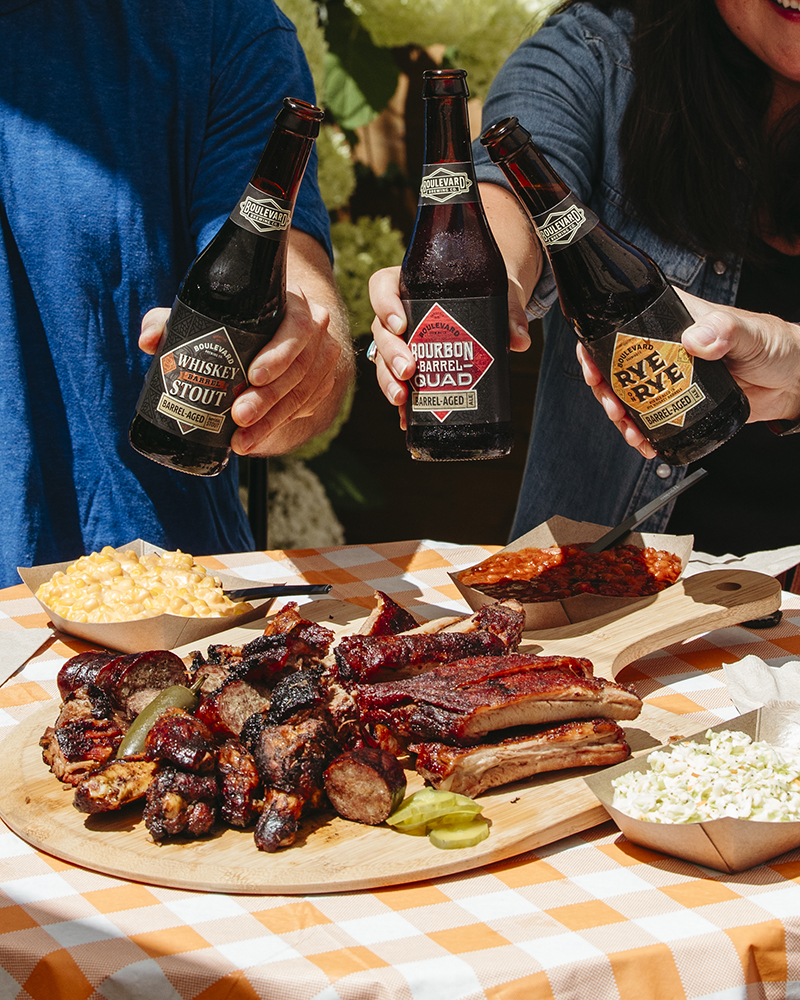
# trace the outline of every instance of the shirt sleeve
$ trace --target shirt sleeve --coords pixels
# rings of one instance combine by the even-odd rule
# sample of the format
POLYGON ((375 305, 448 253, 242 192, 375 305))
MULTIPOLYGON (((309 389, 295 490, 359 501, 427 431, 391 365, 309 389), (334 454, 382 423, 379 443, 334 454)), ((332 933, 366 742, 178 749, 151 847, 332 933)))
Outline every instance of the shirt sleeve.
MULTIPOLYGON (((210 71, 211 89, 202 151, 192 186, 190 222, 198 250, 207 244, 230 213, 233 203, 244 189, 262 153, 285 95, 316 103, 314 87, 307 61, 293 25, 270 0, 216 4, 215 43, 210 71)), ((332 257, 328 214, 321 197, 317 179, 317 151, 314 147, 298 194, 292 225, 314 236, 332 257)))
MULTIPOLYGON (((551 18, 509 57, 492 84, 483 111, 483 129, 512 114, 518 118, 570 190, 588 205, 593 199, 593 191, 607 173, 606 157, 618 158, 616 127, 617 74, 628 73, 625 33, 608 16, 579 7, 551 18)), ((557 290, 548 259, 527 308, 531 317, 543 315, 557 299, 557 290)), ((502 171, 490 160, 483 146, 476 140, 474 152, 478 180, 510 187, 502 171)))

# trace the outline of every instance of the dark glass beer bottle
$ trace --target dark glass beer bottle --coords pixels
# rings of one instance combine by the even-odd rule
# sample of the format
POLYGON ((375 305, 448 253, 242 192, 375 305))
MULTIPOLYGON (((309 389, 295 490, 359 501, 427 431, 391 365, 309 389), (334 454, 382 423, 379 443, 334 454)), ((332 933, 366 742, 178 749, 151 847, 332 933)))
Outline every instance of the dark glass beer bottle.
POLYGON ((425 153, 417 217, 401 269, 400 290, 408 321, 406 339, 417 360, 406 406, 407 446, 414 459, 433 461, 487 459, 509 454, 513 439, 510 406, 510 370, 508 352, 508 285, 504 262, 487 223, 478 193, 472 160, 467 109, 468 92, 464 70, 436 70, 423 73, 423 97, 425 104, 425 153))
POLYGON ((287 96, 275 120, 273 130, 249 184, 227 220, 190 267, 181 284, 159 348, 151 364, 128 433, 133 448, 159 463, 193 475, 214 476, 222 471, 230 456, 230 443, 235 427, 230 411, 235 398, 248 386, 247 373, 250 362, 274 335, 282 319, 286 302, 285 271, 288 235, 296 197, 324 112, 313 105, 287 96))
POLYGON ((493 161, 499 164, 534 225, 552 266, 562 311, 632 419, 661 458, 670 465, 684 465, 703 457, 730 438, 748 420, 749 403, 722 361, 710 362, 690 356, 681 344, 681 334, 694 320, 656 263, 648 255, 603 224, 593 211, 575 197, 534 144, 528 131, 512 116, 488 128, 480 138, 493 161))

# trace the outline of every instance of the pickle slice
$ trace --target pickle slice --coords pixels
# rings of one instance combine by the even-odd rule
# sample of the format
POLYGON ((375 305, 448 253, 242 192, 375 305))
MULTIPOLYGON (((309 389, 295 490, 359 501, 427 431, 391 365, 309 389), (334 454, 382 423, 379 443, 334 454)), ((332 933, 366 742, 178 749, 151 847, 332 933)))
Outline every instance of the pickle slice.
POLYGON ((436 847, 442 849, 454 849, 472 847, 486 839, 489 834, 489 824, 484 818, 478 817, 468 822, 454 825, 437 826, 429 831, 429 840, 436 847))
POLYGON ((399 829, 416 827, 431 823, 451 813, 457 812, 477 815, 482 808, 478 803, 466 796, 456 793, 426 787, 408 796, 386 820, 388 824, 399 829))

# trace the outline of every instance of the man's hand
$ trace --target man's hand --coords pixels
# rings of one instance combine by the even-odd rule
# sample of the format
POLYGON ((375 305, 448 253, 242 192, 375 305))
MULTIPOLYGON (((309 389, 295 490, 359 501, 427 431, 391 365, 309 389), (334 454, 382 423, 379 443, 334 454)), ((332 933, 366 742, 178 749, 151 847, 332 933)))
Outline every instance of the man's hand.
MULTIPOLYGON (((252 362, 248 372, 249 386, 234 402, 231 415, 238 425, 231 442, 233 450, 241 455, 251 454, 261 456, 284 454, 327 428, 336 416, 353 373, 353 353, 346 312, 336 289, 329 259, 320 244, 308 234, 291 229, 287 263, 287 303, 284 318, 274 337, 252 362)), ((155 354, 169 313, 169 309, 157 308, 149 311, 143 318, 139 346, 146 353, 155 354)))
MULTIPOLYGON (((676 289, 695 320, 684 332, 681 340, 689 353, 707 360, 723 360, 747 396, 751 407, 749 422, 776 420, 796 420, 800 414, 800 326, 769 314, 759 314, 708 302, 676 289)), ((603 379, 597 367, 579 342, 577 349, 585 380, 627 442, 650 459, 655 453, 627 416, 622 403, 603 379)))

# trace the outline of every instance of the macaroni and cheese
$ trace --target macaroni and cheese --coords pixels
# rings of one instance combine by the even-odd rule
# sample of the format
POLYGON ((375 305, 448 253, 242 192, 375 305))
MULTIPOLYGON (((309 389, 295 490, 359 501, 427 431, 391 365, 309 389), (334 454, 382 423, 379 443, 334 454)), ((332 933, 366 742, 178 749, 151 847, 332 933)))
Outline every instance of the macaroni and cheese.
POLYGON ((132 551, 117 552, 109 545, 99 551, 79 558, 63 572, 59 571, 37 589, 36 597, 55 613, 66 620, 82 623, 102 623, 128 621, 152 617, 166 613, 186 617, 229 617, 251 610, 251 605, 245 602, 233 603, 223 592, 220 581, 194 562, 193 557, 179 550, 149 554, 140 558, 132 551))

